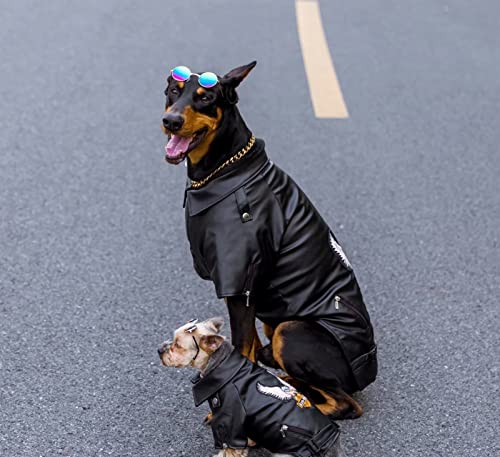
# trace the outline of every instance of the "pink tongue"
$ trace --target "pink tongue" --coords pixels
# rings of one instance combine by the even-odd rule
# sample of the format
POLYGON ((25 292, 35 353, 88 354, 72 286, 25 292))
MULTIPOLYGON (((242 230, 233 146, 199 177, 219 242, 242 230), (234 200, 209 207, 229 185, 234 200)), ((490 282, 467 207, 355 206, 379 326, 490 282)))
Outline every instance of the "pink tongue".
POLYGON ((172 136, 165 148, 166 153, 168 157, 172 158, 176 158, 182 155, 187 150, 192 139, 192 137, 181 137, 177 135, 172 135, 172 136))

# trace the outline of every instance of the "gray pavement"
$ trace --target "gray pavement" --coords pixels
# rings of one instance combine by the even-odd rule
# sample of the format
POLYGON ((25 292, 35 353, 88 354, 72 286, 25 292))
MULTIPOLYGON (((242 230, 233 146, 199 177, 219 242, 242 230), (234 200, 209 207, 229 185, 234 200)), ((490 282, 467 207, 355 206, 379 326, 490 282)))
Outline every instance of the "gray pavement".
POLYGON ((241 110, 256 135, 265 138, 270 157, 295 177, 335 230, 357 271, 376 329, 380 358, 380 377, 358 397, 367 410, 360 420, 341 423, 348 456, 436 456, 491 457, 499 455, 500 273, 499 237, 500 217, 500 44, 498 32, 500 5, 497 1, 321 1, 323 21, 351 118, 344 121, 314 119, 299 47, 293 1, 129 1, 43 2, 3 0, 0 15, 0 351, 0 453, 1 457, 102 456, 167 457, 212 455, 211 432, 200 424, 207 407, 193 408, 188 371, 161 368, 156 353, 157 344, 188 318, 225 314, 224 304, 216 300, 212 285, 195 277, 184 232, 182 204, 185 168, 163 164, 164 138, 159 129, 166 71, 176 64, 220 72, 256 58, 260 63, 241 89, 241 110))

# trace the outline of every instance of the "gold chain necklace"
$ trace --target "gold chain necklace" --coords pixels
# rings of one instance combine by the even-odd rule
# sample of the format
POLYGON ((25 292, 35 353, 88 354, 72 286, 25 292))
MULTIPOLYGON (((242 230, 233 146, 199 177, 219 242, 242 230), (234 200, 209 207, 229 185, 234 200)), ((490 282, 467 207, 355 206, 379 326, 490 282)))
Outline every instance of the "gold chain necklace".
POLYGON ((211 178, 227 166, 234 163, 238 161, 245 156, 254 144, 256 139, 253 133, 247 145, 226 161, 202 180, 198 181, 191 180, 191 188, 197 189, 201 187, 207 183, 211 178))

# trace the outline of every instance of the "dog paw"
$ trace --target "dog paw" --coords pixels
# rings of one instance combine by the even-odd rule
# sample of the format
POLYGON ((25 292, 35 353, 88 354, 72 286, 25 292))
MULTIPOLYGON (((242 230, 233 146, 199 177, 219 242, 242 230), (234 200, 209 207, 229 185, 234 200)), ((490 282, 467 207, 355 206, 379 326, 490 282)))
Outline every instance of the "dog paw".
POLYGON ((210 413, 208 413, 206 417, 205 417, 203 421, 203 425, 208 426, 210 426, 213 419, 213 415, 210 411, 210 413))
POLYGON ((356 419, 362 416, 363 412, 361 408, 358 409, 353 407, 347 407, 347 408, 336 411, 332 413, 327 414, 331 419, 336 420, 351 420, 356 419))

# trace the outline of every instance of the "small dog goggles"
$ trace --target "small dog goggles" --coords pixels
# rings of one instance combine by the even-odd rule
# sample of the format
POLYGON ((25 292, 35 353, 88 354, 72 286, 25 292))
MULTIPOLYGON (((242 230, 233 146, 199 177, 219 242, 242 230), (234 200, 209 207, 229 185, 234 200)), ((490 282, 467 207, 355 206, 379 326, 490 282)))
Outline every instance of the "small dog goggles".
POLYGON ((191 71, 188 67, 184 66, 178 66, 171 70, 171 74, 173 78, 177 81, 184 82, 189 80, 192 75, 198 76, 198 82, 201 87, 207 88, 211 88, 215 86, 219 82, 217 75, 211 72, 205 72, 201 74, 193 73, 191 71))
MULTIPOLYGON (((191 334, 197 329, 197 325, 198 319, 192 319, 187 323, 192 325, 184 330, 185 333, 191 334)), ((200 350, 199 346, 194 335, 191 335, 195 344, 196 348, 196 353, 194 357, 192 358, 191 363, 195 361, 195 360, 199 354, 200 350)))

